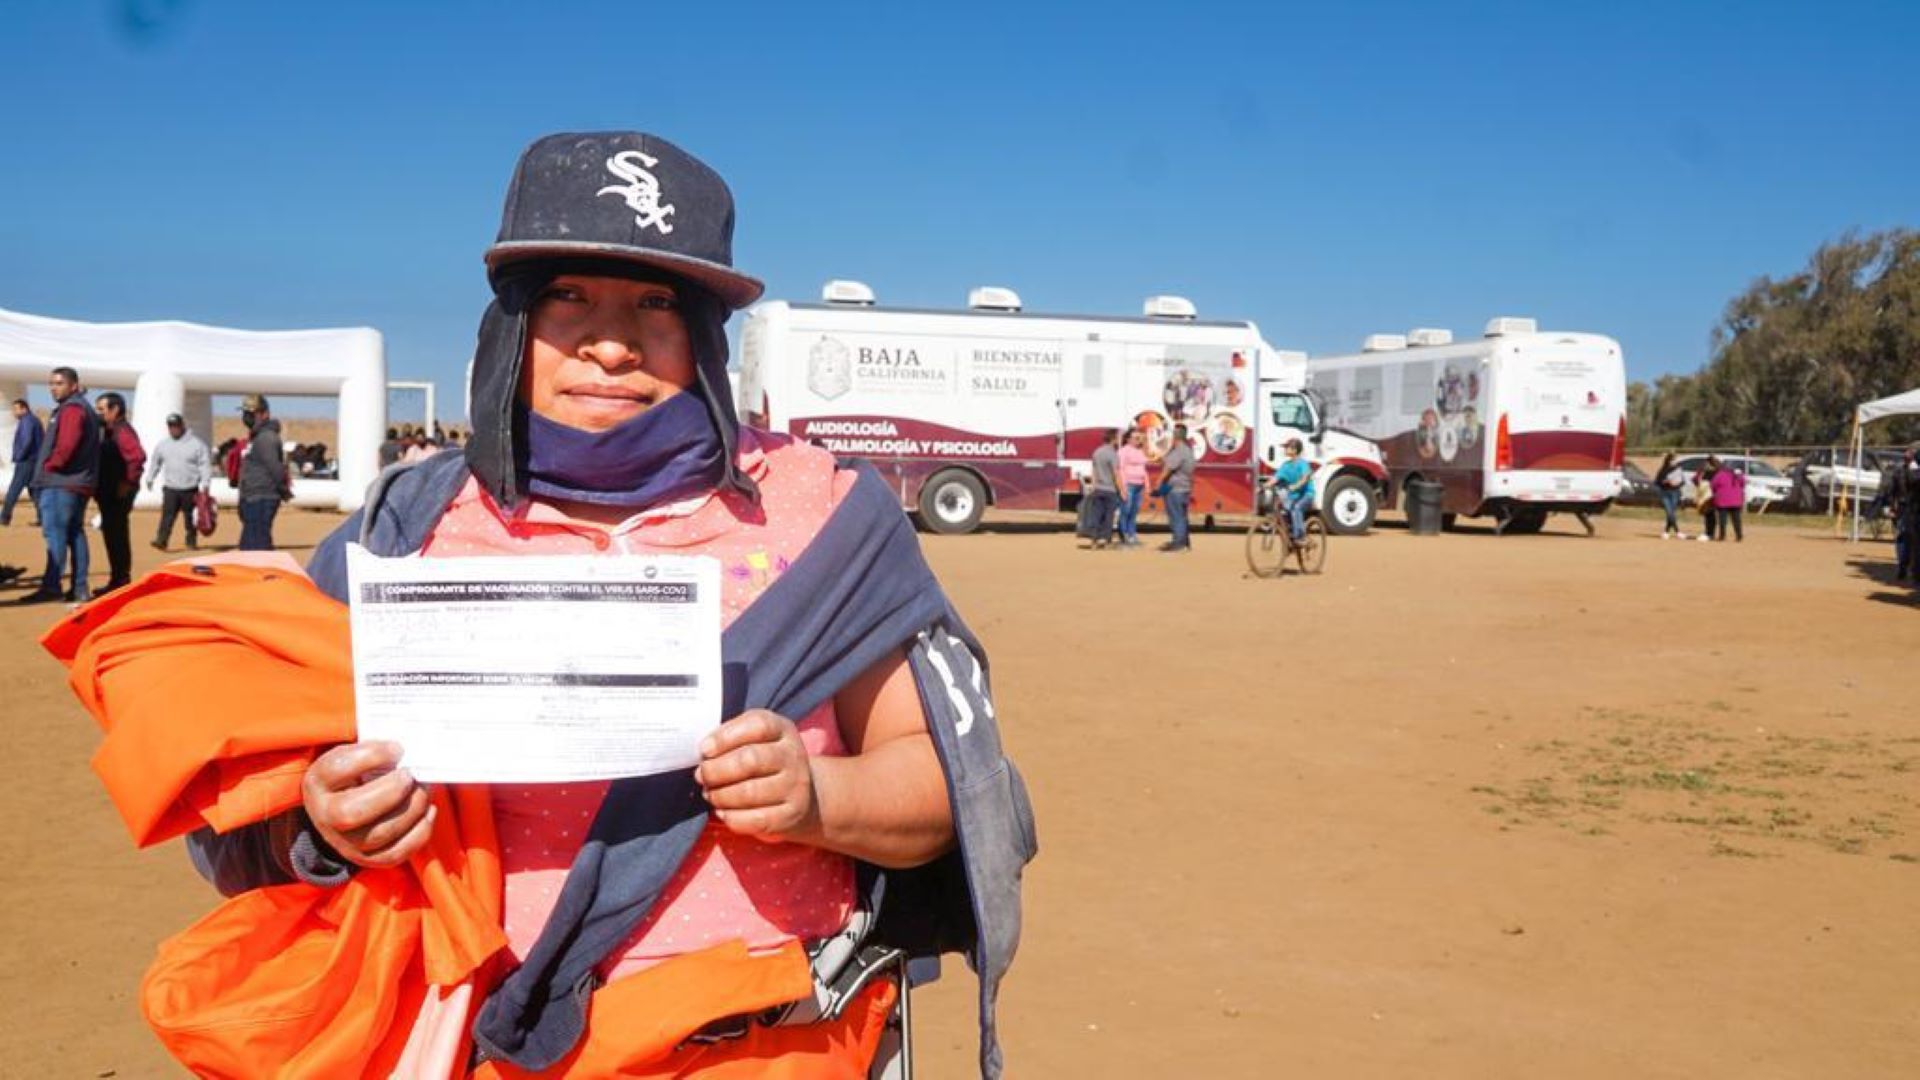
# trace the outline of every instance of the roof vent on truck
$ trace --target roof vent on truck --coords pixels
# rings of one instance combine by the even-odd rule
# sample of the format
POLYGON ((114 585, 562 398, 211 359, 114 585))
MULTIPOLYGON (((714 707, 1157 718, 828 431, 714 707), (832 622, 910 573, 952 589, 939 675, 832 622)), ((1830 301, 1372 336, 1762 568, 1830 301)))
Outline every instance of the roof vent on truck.
POLYGON ((829 304, 870 307, 876 303, 875 294, 869 286, 861 282, 851 280, 835 279, 827 281, 822 289, 821 296, 822 300, 829 304))
POLYGON ((980 286, 969 291, 968 298, 968 308, 976 310, 1018 312, 1022 310, 1022 302, 1018 294, 1011 289, 997 286, 980 286))
POLYGON ((1515 317, 1496 317, 1489 320, 1482 335, 1488 338, 1537 333, 1537 321, 1531 318, 1515 317))
POLYGON ((1407 343, 1411 346, 1438 346, 1452 344, 1453 336, 1450 330, 1435 328, 1413 328, 1406 335, 1407 343))
POLYGON ((1197 318, 1197 310, 1194 304, 1186 298, 1172 295, 1155 295, 1147 298, 1143 305, 1143 314, 1150 318, 1192 322, 1197 318))
POLYGON ((1370 334, 1362 343, 1362 352, 1379 352, 1406 349, 1408 342, 1406 336, 1398 334, 1382 334, 1370 334))

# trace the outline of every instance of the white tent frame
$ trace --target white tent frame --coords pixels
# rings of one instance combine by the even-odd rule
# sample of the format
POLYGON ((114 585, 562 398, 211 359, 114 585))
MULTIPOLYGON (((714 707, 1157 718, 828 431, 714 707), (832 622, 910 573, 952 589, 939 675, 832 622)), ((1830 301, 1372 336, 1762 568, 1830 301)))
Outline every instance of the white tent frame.
MULTIPOLYGON (((1865 424, 1891 416, 1908 415, 1920 415, 1920 387, 1905 392, 1862 404, 1856 407, 1852 434, 1853 460, 1856 468, 1864 468, 1864 443, 1863 428, 1865 424)), ((1856 491, 1852 499, 1852 517, 1850 531, 1850 542, 1858 542, 1860 533, 1860 494, 1856 491)))
MULTIPOLYGON (((175 321, 96 324, 0 310, 0 401, 25 396, 27 380, 40 381, 57 365, 76 367, 85 390, 133 390, 130 422, 144 446, 151 447, 166 435, 165 416, 180 412, 190 427, 211 443, 213 394, 244 394, 332 396, 337 399, 338 479, 293 478, 294 504, 353 512, 378 472, 378 450, 386 423, 386 364, 383 338, 372 328, 271 331, 246 331, 175 321)), ((10 447, 15 423, 9 409, 0 415, 0 481, 11 476, 10 447)), ((238 496, 221 476, 211 485, 214 496, 229 505, 238 496)), ((135 505, 157 506, 159 492, 141 491, 135 505)))

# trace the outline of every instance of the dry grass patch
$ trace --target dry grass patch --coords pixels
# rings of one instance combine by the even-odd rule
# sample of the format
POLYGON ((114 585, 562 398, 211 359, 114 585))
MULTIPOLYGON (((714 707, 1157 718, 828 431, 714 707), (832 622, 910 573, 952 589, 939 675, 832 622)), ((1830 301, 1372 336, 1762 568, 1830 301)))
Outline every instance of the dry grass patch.
POLYGON ((1472 787, 1486 813, 1500 819, 1502 829, 1545 823, 1589 835, 1605 835, 1630 826, 1676 827, 1701 835, 1708 854, 1731 857, 1768 857, 1783 854, 1790 844, 1810 844, 1845 854, 1878 856, 1920 864, 1920 811, 1911 795, 1914 773, 1920 772, 1920 740, 1860 733, 1841 736, 1805 736, 1757 728, 1741 734, 1685 716, 1732 712, 1724 702, 1711 701, 1662 715, 1592 707, 1582 709, 1574 726, 1578 736, 1528 744, 1514 762, 1532 774, 1472 787))

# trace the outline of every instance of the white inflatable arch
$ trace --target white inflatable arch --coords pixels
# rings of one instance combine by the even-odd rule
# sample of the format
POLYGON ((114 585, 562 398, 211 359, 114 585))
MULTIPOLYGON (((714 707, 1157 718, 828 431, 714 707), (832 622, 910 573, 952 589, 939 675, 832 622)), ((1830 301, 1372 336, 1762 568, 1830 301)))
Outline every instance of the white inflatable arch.
MULTIPOLYGON (((351 511, 358 508, 378 469, 378 452, 386 424, 386 368, 382 335, 370 328, 253 332, 175 321, 97 324, 0 311, 0 403, 24 396, 27 384, 43 385, 52 367, 74 367, 91 398, 103 390, 133 390, 131 421, 144 447, 166 438, 165 417, 180 412, 192 430, 213 445, 211 396, 240 394, 337 396, 338 480, 294 479, 295 505, 351 511)), ((11 453, 14 420, 10 408, 0 412, 0 460, 11 453)), ((233 497, 216 465, 215 492, 227 502, 233 497)), ((141 492, 139 506, 158 505, 159 492, 141 492)))

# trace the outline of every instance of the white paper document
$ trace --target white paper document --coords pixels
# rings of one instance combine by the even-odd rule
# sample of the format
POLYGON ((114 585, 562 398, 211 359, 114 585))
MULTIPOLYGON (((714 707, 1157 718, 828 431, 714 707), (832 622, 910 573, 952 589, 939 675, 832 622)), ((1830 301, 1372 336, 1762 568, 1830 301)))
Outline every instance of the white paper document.
POLYGON ((403 765, 423 782, 551 782, 641 776, 697 764, 697 744, 722 719, 720 581, 718 563, 710 557, 542 557, 382 558, 350 544, 347 552, 358 738, 392 741, 404 748, 403 765))

